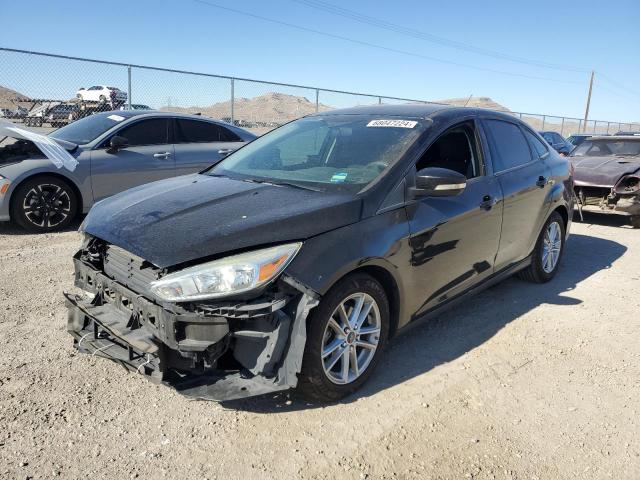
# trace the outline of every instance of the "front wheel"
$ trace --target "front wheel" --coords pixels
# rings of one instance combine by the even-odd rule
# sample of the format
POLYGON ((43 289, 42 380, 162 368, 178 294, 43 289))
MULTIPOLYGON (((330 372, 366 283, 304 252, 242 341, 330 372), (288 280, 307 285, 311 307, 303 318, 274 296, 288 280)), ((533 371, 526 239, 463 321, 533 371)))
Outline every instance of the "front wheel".
POLYGON ((520 277, 528 281, 538 283, 544 283, 549 281, 554 277, 557 272, 562 254, 564 250, 565 236, 565 226, 564 221, 558 212, 553 212, 546 222, 538 238, 531 260, 531 265, 519 273, 520 277))
POLYGON ((11 218, 19 225, 26 230, 37 233, 42 233, 60 230, 69 225, 77 213, 78 201, 74 191, 68 183, 56 177, 48 176, 42 176, 25 181, 14 193, 11 204, 11 218))
POLYGON ((382 286, 371 276, 364 274, 353 274, 338 282, 325 296, 319 305, 308 318, 308 336, 303 360, 298 389, 308 399, 318 401, 336 401, 356 391, 372 374, 388 341, 390 312, 387 296, 382 286))

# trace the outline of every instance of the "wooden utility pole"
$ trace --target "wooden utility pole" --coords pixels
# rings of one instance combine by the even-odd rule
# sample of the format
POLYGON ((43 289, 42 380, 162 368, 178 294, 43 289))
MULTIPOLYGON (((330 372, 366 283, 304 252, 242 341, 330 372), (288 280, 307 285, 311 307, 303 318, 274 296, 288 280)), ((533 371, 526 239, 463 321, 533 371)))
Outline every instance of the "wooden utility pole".
POLYGON ((594 71, 592 70, 590 79, 588 95, 587 100, 585 113, 583 125, 583 134, 584 132, 585 134, 587 125, 591 99, 594 76, 594 71))

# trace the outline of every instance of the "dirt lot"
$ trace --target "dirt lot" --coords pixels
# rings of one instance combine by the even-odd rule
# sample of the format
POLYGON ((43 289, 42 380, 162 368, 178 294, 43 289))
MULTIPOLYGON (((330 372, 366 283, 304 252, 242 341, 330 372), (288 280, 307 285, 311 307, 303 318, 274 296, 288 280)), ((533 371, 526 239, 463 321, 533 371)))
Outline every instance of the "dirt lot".
POLYGON ((531 285, 512 278, 446 315, 397 339, 374 377, 361 394, 335 406, 309 405, 289 395, 255 399, 225 405, 187 400, 166 387, 157 386, 105 360, 76 354, 65 331, 66 313, 61 294, 72 282, 71 256, 78 243, 76 232, 40 236, 26 235, 6 225, 0 228, 0 478, 316 478, 495 478, 499 479, 640 478, 640 341, 640 231, 633 231, 620 220, 588 216, 599 224, 575 224, 559 276, 549 285, 531 285))

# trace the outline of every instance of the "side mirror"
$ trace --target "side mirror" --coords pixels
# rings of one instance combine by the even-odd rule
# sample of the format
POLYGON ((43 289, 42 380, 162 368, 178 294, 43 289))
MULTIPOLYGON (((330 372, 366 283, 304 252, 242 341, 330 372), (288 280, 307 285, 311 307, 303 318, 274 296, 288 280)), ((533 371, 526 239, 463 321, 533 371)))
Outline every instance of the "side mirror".
POLYGON ((465 189, 467 178, 463 175, 455 171, 448 169, 436 167, 428 167, 418 171, 416 175, 415 187, 410 188, 410 192, 413 197, 417 197, 430 196, 434 197, 453 196, 460 194, 465 189))
POLYGON ((112 137, 109 144, 110 145, 110 149, 109 150, 113 152, 117 152, 117 151, 127 147, 128 145, 128 140, 124 137, 119 136, 115 135, 117 136, 112 137))

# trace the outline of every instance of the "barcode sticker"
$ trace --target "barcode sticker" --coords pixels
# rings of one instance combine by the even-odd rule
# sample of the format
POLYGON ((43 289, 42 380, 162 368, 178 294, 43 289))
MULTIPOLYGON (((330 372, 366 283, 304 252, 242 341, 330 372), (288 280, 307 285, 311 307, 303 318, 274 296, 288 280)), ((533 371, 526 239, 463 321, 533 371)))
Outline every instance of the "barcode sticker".
POLYGON ((386 119, 376 119, 378 120, 373 120, 368 123, 366 127, 384 127, 407 128, 413 128, 417 125, 417 121, 404 120, 386 119))

